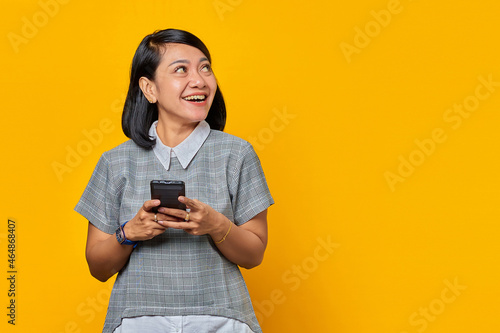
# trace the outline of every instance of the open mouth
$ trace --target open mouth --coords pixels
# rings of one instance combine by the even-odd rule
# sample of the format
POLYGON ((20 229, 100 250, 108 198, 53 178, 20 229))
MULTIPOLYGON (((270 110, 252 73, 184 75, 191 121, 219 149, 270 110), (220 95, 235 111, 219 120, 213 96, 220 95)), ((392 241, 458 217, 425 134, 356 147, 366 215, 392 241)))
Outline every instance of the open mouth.
POLYGON ((206 95, 190 95, 192 96, 188 96, 181 98, 189 102, 201 103, 205 101, 207 97, 206 95))

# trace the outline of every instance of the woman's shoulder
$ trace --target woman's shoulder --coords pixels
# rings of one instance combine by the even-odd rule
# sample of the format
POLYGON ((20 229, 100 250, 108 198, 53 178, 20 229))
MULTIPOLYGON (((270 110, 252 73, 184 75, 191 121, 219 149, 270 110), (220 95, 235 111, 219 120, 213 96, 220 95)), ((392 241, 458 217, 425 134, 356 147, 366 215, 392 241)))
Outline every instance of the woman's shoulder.
POLYGON ((217 146, 221 148, 228 149, 232 151, 243 151, 248 149, 252 147, 249 142, 241 138, 231 134, 217 130, 212 129, 208 138, 206 139, 209 144, 217 146))
POLYGON ((151 150, 147 150, 139 146, 131 140, 127 140, 119 145, 107 151, 102 154, 103 158, 112 163, 116 163, 134 160, 135 159, 139 159, 143 157, 151 150))

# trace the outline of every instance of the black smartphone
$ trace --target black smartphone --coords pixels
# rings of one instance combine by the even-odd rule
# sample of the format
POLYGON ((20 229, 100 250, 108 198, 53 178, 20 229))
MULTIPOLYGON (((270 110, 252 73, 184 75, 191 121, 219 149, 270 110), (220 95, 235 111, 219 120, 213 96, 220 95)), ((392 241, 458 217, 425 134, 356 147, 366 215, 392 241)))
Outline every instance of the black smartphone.
MULTIPOLYGON (((178 201, 178 196, 185 196, 185 184, 183 181, 163 180, 153 180, 150 182, 151 192, 151 199, 159 199, 161 202, 160 207, 174 208, 177 209, 186 210, 186 205, 178 201)), ((157 206, 152 210, 157 212, 157 206)))

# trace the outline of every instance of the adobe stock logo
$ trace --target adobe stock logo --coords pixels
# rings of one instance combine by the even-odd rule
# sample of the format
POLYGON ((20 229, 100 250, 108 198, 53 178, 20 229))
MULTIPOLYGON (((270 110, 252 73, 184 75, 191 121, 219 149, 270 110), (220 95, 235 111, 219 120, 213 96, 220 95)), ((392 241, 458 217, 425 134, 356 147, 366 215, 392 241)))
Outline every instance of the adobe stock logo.
MULTIPOLYGON (((374 39, 380 35, 384 29, 388 27, 396 15, 402 13, 405 7, 402 5, 400 0, 389 0, 385 9, 377 10, 371 10, 370 12, 371 20, 365 23, 364 27, 360 27, 356 25, 353 29, 355 33, 352 43, 342 41, 339 46, 348 64, 351 63, 353 55, 360 54, 362 50, 368 47, 374 39)), ((408 0, 408 2, 412 2, 412 0, 408 0)))
POLYGON ((319 268, 321 263, 327 261, 330 257, 340 246, 340 244, 333 242, 329 234, 326 238, 320 237, 316 238, 318 243, 314 249, 313 254, 305 258, 298 264, 293 265, 282 273, 281 279, 287 286, 287 290, 277 288, 271 291, 268 299, 253 302, 256 316, 261 326, 267 317, 268 319, 274 312, 279 305, 284 304, 287 300, 287 293, 295 291, 299 289, 304 281, 310 278, 319 268))
POLYGON ((99 124, 98 128, 96 128, 89 130, 86 129, 82 130, 82 134, 85 138, 78 142, 75 147, 68 145, 65 146, 66 154, 65 161, 62 163, 58 161, 53 161, 51 165, 58 180, 62 182, 65 173, 70 173, 83 162, 83 157, 90 155, 96 146, 100 145, 103 141, 105 134, 108 134, 114 131, 115 126, 111 120, 107 119, 102 119, 99 124))
POLYGON ((86 326, 94 321, 101 314, 106 311, 110 296, 113 288, 113 284, 108 284, 93 295, 90 295, 76 307, 75 312, 78 318, 66 322, 62 330, 58 330, 59 333, 76 333, 87 332, 86 326))
POLYGON ((224 21, 224 16, 226 12, 231 12, 244 1, 242 0, 217 0, 213 1, 213 6, 218 16, 221 21, 224 21))
MULTIPOLYGON (((66 145, 65 150, 66 152, 64 160, 60 161, 55 160, 50 164, 59 182, 62 182, 65 174, 70 173, 82 163, 84 157, 88 156, 93 152, 94 148, 99 146, 104 140, 106 135, 112 133, 116 127, 112 118, 102 118, 97 127, 89 130, 84 128, 81 132, 83 138, 74 145, 66 145)), ((111 110, 116 116, 121 113, 126 95, 122 93, 122 96, 114 100, 110 106, 111 110)))
POLYGON ((7 37, 15 53, 18 53, 22 44, 27 44, 38 35, 40 29, 44 28, 49 23, 50 19, 56 16, 60 10, 60 5, 67 5, 71 0, 40 0, 38 3, 39 9, 30 18, 25 16, 21 17, 22 24, 20 34, 15 32, 8 32, 7 37))
POLYGON ((283 107, 282 110, 275 108, 272 111, 274 115, 269 121, 268 126, 261 128, 258 132, 256 136, 251 136, 247 138, 247 142, 248 140, 256 150, 263 151, 267 145, 271 143, 274 139, 276 134, 280 133, 285 130, 288 125, 290 124, 291 120, 295 119, 297 115, 288 112, 287 107, 283 107))
MULTIPOLYGON (((443 144, 448 138, 447 131, 441 127, 432 129, 431 136, 423 139, 414 139, 415 147, 408 155, 398 155, 398 165, 395 172, 387 171, 384 173, 384 177, 391 191, 394 192, 398 183, 404 182, 415 173, 416 169, 422 165, 429 158, 435 153, 439 145, 443 144)), ((476 78, 479 82, 474 89, 474 93, 467 96, 459 103, 454 103, 453 106, 445 110, 442 116, 445 123, 455 131, 462 127, 464 120, 470 118, 476 110, 480 107, 481 103, 490 98, 500 85, 500 82, 493 81, 493 75, 489 74, 487 77, 480 75, 476 78)))
MULTIPOLYGON (((429 324, 435 322, 438 318, 448 307, 450 305, 456 301, 463 291, 467 289, 467 285, 461 285, 458 281, 458 277, 455 277, 452 283, 447 278, 443 282, 445 286, 441 291, 440 295, 429 302, 427 306, 421 307, 416 311, 411 314, 408 320, 410 325, 419 333, 423 333, 428 328, 429 324)), ((402 331, 399 333, 409 333, 408 331, 402 331)))

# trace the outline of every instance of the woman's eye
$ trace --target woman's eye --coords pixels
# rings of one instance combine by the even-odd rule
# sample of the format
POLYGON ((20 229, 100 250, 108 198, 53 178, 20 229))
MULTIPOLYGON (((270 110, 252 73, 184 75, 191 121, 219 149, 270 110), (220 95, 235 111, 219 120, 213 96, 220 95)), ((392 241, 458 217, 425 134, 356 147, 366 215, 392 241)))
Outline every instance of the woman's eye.
POLYGON ((201 71, 206 72, 211 72, 211 68, 210 64, 206 64, 202 66, 201 71))
POLYGON ((176 70, 173 70, 177 73, 186 73, 186 68, 184 66, 180 66, 174 69, 176 70))

